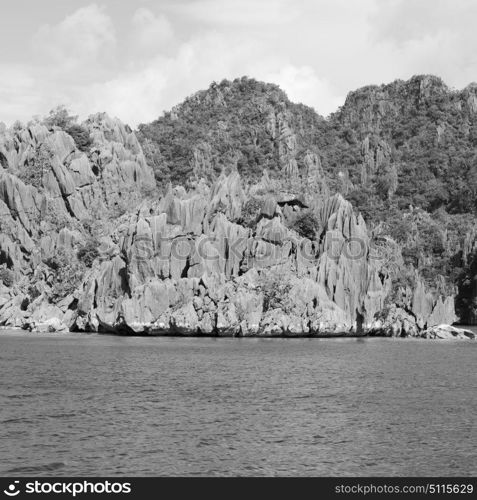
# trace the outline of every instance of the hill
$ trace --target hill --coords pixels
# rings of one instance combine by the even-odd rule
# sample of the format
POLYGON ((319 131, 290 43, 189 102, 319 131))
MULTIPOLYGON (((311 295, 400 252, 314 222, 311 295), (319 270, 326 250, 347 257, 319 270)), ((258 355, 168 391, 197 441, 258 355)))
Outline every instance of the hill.
POLYGON ((309 107, 290 102, 285 93, 276 86, 244 77, 233 81, 223 81, 195 94, 154 122, 139 127, 139 138, 158 179, 183 183, 202 177, 214 180, 221 171, 229 172, 236 166, 245 182, 254 183, 266 171, 290 191, 305 193, 310 198, 325 194, 341 193, 363 215, 369 226, 382 236, 391 237, 402 246, 405 263, 419 270, 430 287, 437 289, 443 285, 449 292, 458 293, 457 306, 463 321, 474 321, 474 313, 469 313, 468 292, 456 292, 473 286, 471 280, 474 256, 466 253, 474 233, 477 208, 477 84, 472 84, 461 91, 449 89, 439 77, 419 74, 408 81, 399 80, 385 85, 364 87, 349 94, 343 107, 326 120, 309 107))
POLYGON ((81 124, 61 107, 42 120, 0 129, 0 325, 36 329, 103 331, 149 334, 264 335, 328 335, 333 334, 428 335, 425 330, 441 323, 477 323, 476 131, 477 121, 477 86, 454 92, 434 76, 416 76, 408 81, 368 87, 349 93, 344 106, 326 120, 305 105, 292 103, 277 86, 245 78, 211 84, 150 124, 141 125, 136 133, 116 119, 97 113, 81 124))

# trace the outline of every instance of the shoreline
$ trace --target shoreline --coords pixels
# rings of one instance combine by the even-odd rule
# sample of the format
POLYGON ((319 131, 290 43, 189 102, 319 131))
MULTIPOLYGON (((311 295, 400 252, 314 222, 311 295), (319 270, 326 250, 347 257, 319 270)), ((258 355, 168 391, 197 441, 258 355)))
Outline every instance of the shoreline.
POLYGON ((357 334, 355 333, 335 333, 311 334, 307 333, 297 334, 265 334, 243 335, 239 334, 231 335, 215 334, 189 333, 185 334, 172 331, 165 333, 138 333, 107 331, 90 332, 84 331, 53 331, 31 330, 18 327, 0 327, 0 337, 2 334, 25 334, 37 336, 51 336, 55 337, 76 335, 81 336, 105 336, 139 338, 164 338, 219 339, 374 339, 427 340, 467 340, 472 341, 477 339, 477 325, 458 325, 460 326, 449 325, 460 332, 469 332, 475 336, 473 337, 454 336, 445 338, 441 337, 427 337, 423 335, 415 336, 408 335, 404 336, 395 336, 384 333, 357 334))

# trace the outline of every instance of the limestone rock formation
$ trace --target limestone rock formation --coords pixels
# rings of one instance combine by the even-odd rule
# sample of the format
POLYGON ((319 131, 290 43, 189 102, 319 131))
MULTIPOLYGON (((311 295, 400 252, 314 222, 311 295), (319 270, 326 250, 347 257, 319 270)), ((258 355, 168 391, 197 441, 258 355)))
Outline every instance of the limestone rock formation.
POLYGON ((472 200, 453 193, 474 193, 471 148, 477 143, 476 98, 475 85, 454 94, 436 77, 420 76, 405 82, 363 88, 349 95, 343 108, 326 120, 304 105, 291 103, 278 87, 246 78, 221 82, 191 97, 152 124, 140 127, 138 138, 129 127, 101 112, 78 126, 84 141, 71 129, 38 122, 0 129, 0 326, 59 331, 72 330, 156 335, 279 336, 377 335, 398 336, 440 335, 434 327, 455 322, 454 298, 460 318, 477 321, 477 265, 472 200), (455 144, 466 145, 461 159, 454 159, 455 144))
POLYGON ((0 169, 0 267, 12 274, 12 282, 7 290, 3 289, 0 311, 0 325, 38 328, 71 328, 71 316, 76 304, 66 304, 61 310, 57 303, 69 296, 73 297, 70 302, 75 303, 74 293, 86 270, 76 253, 83 245, 103 232, 108 233, 115 224, 114 219, 140 201, 143 188, 155 185, 152 169, 147 165, 134 133, 119 121, 104 114, 98 114, 89 118, 83 125, 91 136, 91 147, 88 152, 79 151, 72 136, 57 128, 49 129, 43 125, 35 124, 22 128, 4 129, 0 136, 0 155, 3 160, 0 169), (53 326, 46 325, 50 319, 53 326))
MULTIPOLYGON (((100 330, 152 334, 209 335, 228 336, 361 335, 376 329, 375 315, 382 309, 390 287, 390 281, 379 260, 370 259, 369 248, 370 242, 364 221, 340 195, 333 196, 324 203, 320 212, 321 234, 318 243, 300 238, 295 231, 286 227, 280 215, 263 216, 253 231, 229 220, 239 213, 244 199, 241 195, 240 178, 235 174, 220 178, 210 191, 208 200, 194 192, 178 197, 170 191, 149 209, 129 215, 111 236, 107 256, 97 260, 91 272, 80 288, 74 328, 92 331, 100 330), (223 200, 221 212, 214 209, 218 195, 223 200)), ((415 293, 414 315, 407 320, 412 327, 404 330, 414 335, 425 326, 433 326, 446 299, 434 299, 419 288, 415 293)))
POLYGON ((421 332, 420 336, 427 339, 437 339, 452 340, 456 339, 461 340, 473 340, 477 338, 476 334, 470 330, 463 329, 444 324, 440 324, 421 332))

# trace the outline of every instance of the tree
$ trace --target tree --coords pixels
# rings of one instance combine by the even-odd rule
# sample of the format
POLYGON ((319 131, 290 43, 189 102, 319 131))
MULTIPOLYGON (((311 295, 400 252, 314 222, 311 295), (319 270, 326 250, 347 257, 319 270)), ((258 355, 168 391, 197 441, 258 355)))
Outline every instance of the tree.
POLYGON ((51 129, 55 127, 58 127, 66 131, 70 127, 77 121, 78 117, 71 115, 65 105, 60 105, 50 111, 47 117, 45 117, 43 121, 44 125, 51 129))
POLYGON ((386 162, 379 170, 376 177, 376 189, 383 199, 384 198, 391 199, 397 189, 398 183, 398 178, 396 166, 394 163, 386 162))
POLYGON ((304 210, 298 214, 296 218, 292 221, 291 225, 291 229, 295 230, 301 237, 311 239, 309 240, 314 240, 317 232, 319 228, 319 223, 317 219, 314 215, 311 210, 304 210))
POLYGON ((80 151, 84 152, 88 152, 93 142, 90 135, 89 130, 85 127, 74 123, 64 130, 74 139, 76 146, 80 151))

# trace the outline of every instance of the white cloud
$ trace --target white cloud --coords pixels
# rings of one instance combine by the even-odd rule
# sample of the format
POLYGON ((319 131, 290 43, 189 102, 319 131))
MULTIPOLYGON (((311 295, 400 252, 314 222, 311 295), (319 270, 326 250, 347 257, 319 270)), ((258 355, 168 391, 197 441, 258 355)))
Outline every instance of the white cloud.
POLYGON ((132 18, 132 28, 131 38, 132 42, 139 49, 148 53, 163 49, 165 44, 169 43, 173 37, 173 28, 169 20, 162 14, 156 15, 148 9, 144 8, 138 8, 135 12, 132 18))
POLYGON ((43 65, 52 67, 64 75, 71 76, 72 72, 79 72, 73 76, 83 79, 85 70, 94 68, 111 58, 116 42, 115 29, 111 18, 105 13, 104 9, 93 4, 79 9, 58 24, 41 26, 33 38, 33 45, 40 61, 43 65), (83 74, 78 74, 81 70, 83 74))
POLYGON ((276 27, 290 22, 298 16, 301 10, 298 2, 291 3, 290 0, 242 0, 238 1, 232 0, 195 0, 191 2, 173 2, 167 7, 168 11, 176 13, 194 19, 194 21, 210 25, 226 27, 235 26, 249 27, 253 26, 262 28, 271 26, 276 27))
POLYGON ((462 87, 477 77, 477 38, 474 27, 477 5, 474 0, 413 0, 412 4, 407 0, 303 0, 299 2, 291 0, 193 0, 148 2, 146 7, 128 8, 115 0, 100 0, 110 9, 93 4, 77 9, 62 19, 40 27, 31 40, 34 50, 13 65, 0 58, 0 120, 26 119, 35 114, 45 114, 53 106, 64 103, 81 116, 104 110, 134 125, 153 119, 194 92, 224 78, 232 79, 244 75, 279 84, 293 100, 312 106, 321 114, 326 115, 341 105, 347 92, 363 85, 386 82, 420 73, 436 73, 452 86, 462 87))
POLYGON ((372 40, 378 47, 382 55, 387 54, 393 65, 408 76, 417 73, 432 73, 442 77, 450 85, 460 88, 477 79, 477 38, 475 28, 475 20, 477 16, 477 2, 470 0, 416 0, 412 2, 412 10, 406 0, 395 0, 380 3, 370 21, 373 27, 372 40))
POLYGON ((250 44, 232 43, 225 37, 216 33, 210 33, 181 44, 173 55, 160 54, 143 62, 132 69, 127 68, 112 79, 78 89, 77 102, 82 103, 85 109, 104 109, 134 126, 141 122, 151 121, 195 91, 209 86, 212 81, 239 76, 244 73, 236 73, 235 66, 248 59, 253 48, 250 44))
POLYGON ((264 75, 262 79, 278 84, 287 94, 290 100, 303 103, 313 107, 321 114, 325 116, 336 110, 344 101, 344 97, 337 95, 328 81, 318 78, 313 68, 309 66, 296 67, 292 65, 286 65, 277 72, 264 75))
POLYGON ((35 89, 35 80, 31 74, 23 66, 14 64, 0 64, 0 73, 2 77, 0 80, 0 105, 1 109, 0 120, 8 124, 11 124, 18 119, 25 120, 31 117, 39 107, 39 97, 35 89))

